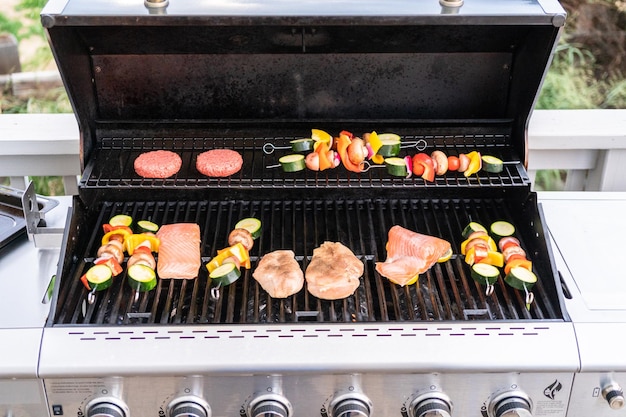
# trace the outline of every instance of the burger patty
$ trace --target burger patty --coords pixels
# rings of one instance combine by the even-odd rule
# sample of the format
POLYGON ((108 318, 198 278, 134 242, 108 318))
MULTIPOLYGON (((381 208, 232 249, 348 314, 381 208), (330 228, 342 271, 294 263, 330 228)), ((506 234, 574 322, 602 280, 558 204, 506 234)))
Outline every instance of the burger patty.
POLYGON ((236 173, 240 170, 243 164, 242 156, 236 151, 228 149, 214 149, 202 153, 197 157, 196 164, 197 170, 204 175, 212 177, 226 177, 236 173))
POLYGON ((167 178, 176 174, 180 169, 182 165, 182 160, 180 156, 173 152, 165 150, 158 150, 143 153, 136 158, 134 162, 134 168, 136 173, 140 176, 146 178, 167 178))

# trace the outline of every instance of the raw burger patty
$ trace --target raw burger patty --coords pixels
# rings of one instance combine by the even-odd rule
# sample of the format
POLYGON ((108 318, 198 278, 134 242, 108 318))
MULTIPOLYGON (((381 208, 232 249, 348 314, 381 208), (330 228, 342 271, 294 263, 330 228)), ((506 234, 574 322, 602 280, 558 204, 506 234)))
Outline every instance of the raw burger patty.
POLYGON ((136 158, 134 162, 134 168, 136 173, 140 176, 146 178, 167 178, 177 173, 182 165, 182 160, 179 155, 173 152, 164 150, 157 150, 143 153, 136 158))
POLYGON ((196 167, 199 172, 207 176, 214 177, 227 177, 239 171, 244 163, 242 157, 238 152, 228 149, 214 149, 201 153, 197 158, 196 167))

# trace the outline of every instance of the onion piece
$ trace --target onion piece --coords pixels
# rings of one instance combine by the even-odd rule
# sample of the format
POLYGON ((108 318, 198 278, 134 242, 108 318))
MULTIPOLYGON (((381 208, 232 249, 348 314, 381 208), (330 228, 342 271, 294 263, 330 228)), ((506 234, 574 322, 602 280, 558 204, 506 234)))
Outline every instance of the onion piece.
POLYGON ((407 169, 407 175, 406 177, 407 179, 411 177, 412 175, 412 157, 410 156, 405 156, 405 158, 404 158, 407 169))

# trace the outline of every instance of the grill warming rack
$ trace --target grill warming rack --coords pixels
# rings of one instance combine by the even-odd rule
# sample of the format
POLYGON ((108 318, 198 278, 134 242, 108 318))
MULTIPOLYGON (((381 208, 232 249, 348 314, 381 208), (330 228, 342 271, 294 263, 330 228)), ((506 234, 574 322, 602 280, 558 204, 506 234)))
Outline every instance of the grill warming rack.
MULTIPOLYGON (((294 173, 285 173, 276 166, 280 157, 293 151, 278 149, 269 154, 260 151, 268 143, 278 147, 289 147, 289 141, 306 136, 307 130, 302 128, 304 136, 256 137, 252 136, 214 137, 191 136, 175 137, 107 137, 102 139, 96 155, 86 167, 80 183, 81 188, 91 190, 115 188, 158 191, 164 189, 201 190, 208 187, 254 190, 261 188, 413 188, 417 185, 422 188, 483 187, 504 187, 529 186, 530 182, 520 159, 511 148, 509 134, 502 133, 502 129, 482 129, 488 133, 462 132, 452 132, 417 135, 413 134, 401 135, 403 143, 416 143, 425 144, 425 153, 437 149, 451 155, 477 150, 496 156, 505 161, 504 171, 494 175, 483 171, 468 178, 459 173, 449 173, 444 176, 438 176, 432 184, 418 177, 407 179, 390 176, 383 167, 374 167, 362 174, 348 172, 342 167, 321 172, 306 170, 294 173), (145 179, 134 173, 133 162, 140 153, 159 149, 167 149, 177 152, 183 160, 182 168, 177 175, 166 179, 145 179), (236 150, 242 154, 244 163, 241 171, 227 178, 209 178, 196 171, 195 162, 197 155, 206 150, 214 148, 226 148, 236 150)), ((419 151, 414 147, 408 147, 401 150, 401 156, 412 155, 419 151)))

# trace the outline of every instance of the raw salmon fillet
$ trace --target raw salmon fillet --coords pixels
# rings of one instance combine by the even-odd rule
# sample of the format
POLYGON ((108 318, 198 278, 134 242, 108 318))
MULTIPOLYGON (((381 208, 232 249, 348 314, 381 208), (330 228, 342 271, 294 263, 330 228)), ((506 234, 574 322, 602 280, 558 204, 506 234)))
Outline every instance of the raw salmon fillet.
POLYGON ((298 292, 302 289, 304 282, 304 275, 302 270, 295 258, 295 253, 290 250, 276 250, 263 256, 253 274, 254 279, 257 280, 264 290, 273 298, 285 298, 298 292))
POLYGON ((397 225, 395 225, 388 231, 387 254, 387 259, 383 262, 376 262, 376 269, 380 274, 395 283, 404 286, 418 275, 424 273, 434 265, 451 247, 450 242, 433 236, 417 233, 397 225))
POLYGON ((157 265, 157 273, 160 278, 188 279, 192 279, 197 277, 201 263, 200 246, 200 229, 197 224, 187 223, 163 224, 158 231, 157 236, 160 240, 157 265))
POLYGON ((305 271, 305 276, 308 291, 317 298, 328 300, 334 300, 344 298, 353 294, 360 284, 360 278, 364 272, 364 265, 362 261, 357 258, 349 248, 338 242, 330 242, 326 241, 319 247, 314 249, 312 258, 305 271))

